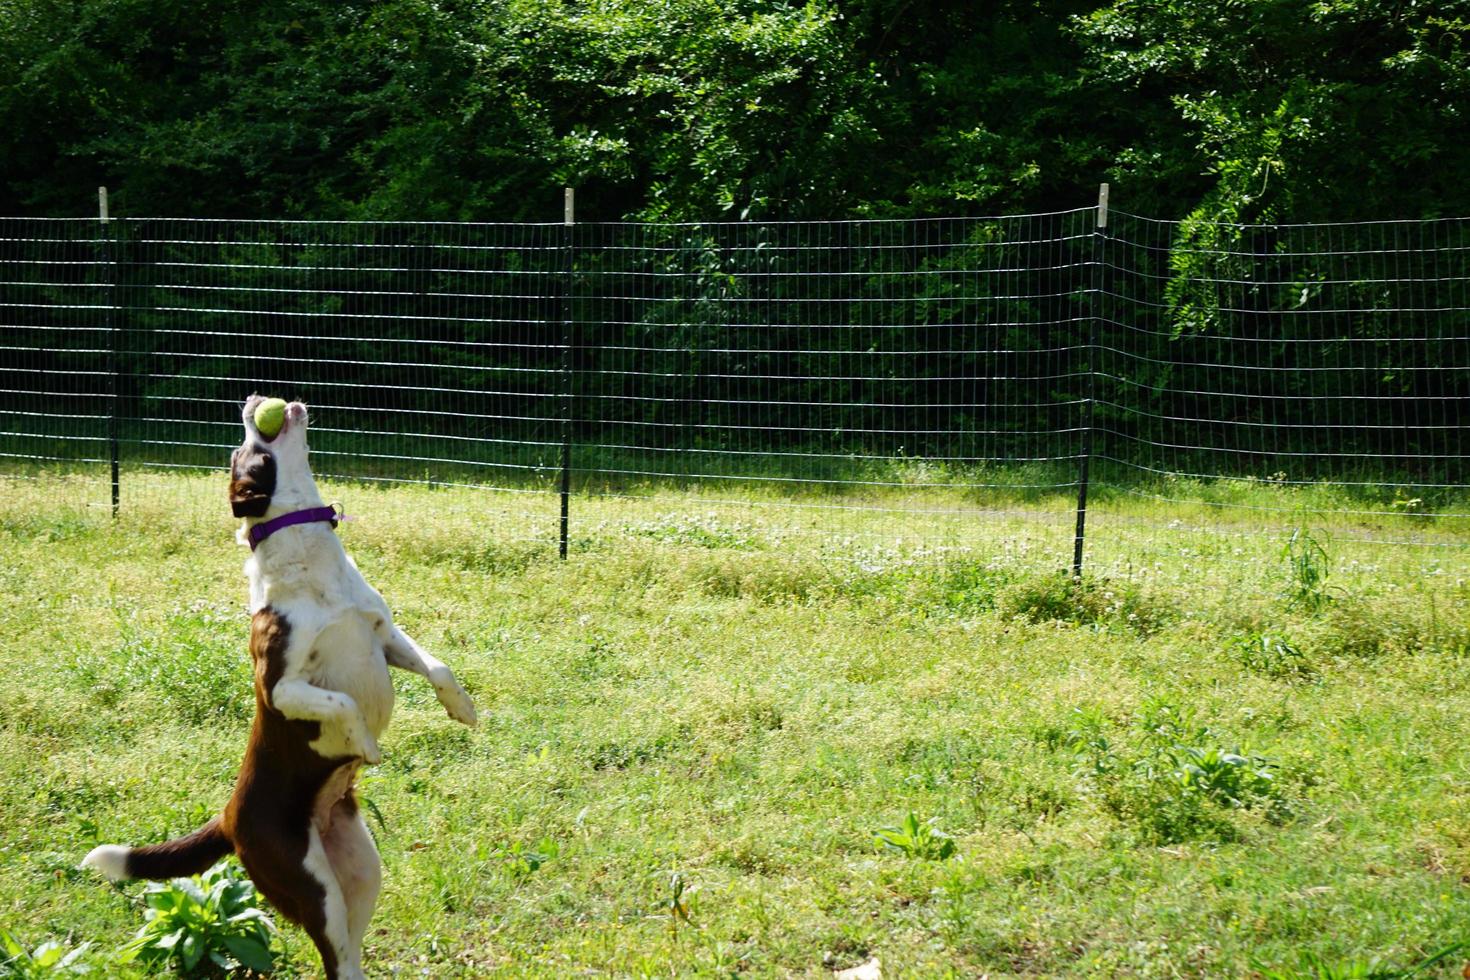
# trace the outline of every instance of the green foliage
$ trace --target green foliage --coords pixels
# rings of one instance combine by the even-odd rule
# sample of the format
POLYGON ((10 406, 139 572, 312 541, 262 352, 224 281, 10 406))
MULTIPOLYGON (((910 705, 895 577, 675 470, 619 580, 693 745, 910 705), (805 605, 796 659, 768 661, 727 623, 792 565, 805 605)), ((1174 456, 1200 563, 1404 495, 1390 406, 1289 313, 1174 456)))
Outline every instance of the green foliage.
POLYGON ((1463 182, 1451 176, 1465 167, 1466 144, 1457 138, 1470 78, 1470 25, 1453 1, 1425 3, 1410 10, 1379 0, 1356 0, 1311 4, 1280 2, 1223 5, 1194 0, 1154 3, 1114 0, 1077 21, 1078 35, 1097 80, 1144 96, 1117 162, 1118 180, 1153 187, 1159 178, 1181 177, 1202 190, 1196 214, 1203 221, 1309 220, 1366 216, 1461 213, 1467 208, 1463 182), (1207 172, 1209 183, 1200 188, 1195 167, 1207 172))
POLYGON ((1268 758, 1222 748, 1210 728, 1193 723, 1188 714, 1167 701, 1146 703, 1139 719, 1140 738, 1134 744, 1112 742, 1103 734, 1105 720, 1092 713, 1074 711, 1073 723, 1063 741, 1077 756, 1080 775, 1094 786, 1104 810, 1136 827, 1145 838, 1155 843, 1171 843, 1198 838, 1233 840, 1238 832, 1230 811, 1264 808, 1269 818, 1280 823, 1291 815, 1291 809, 1276 779, 1275 764, 1268 758))
POLYGON ((753 549, 757 545, 748 530, 737 523, 727 523, 714 514, 684 514, 662 515, 655 521, 631 525, 627 529, 629 534, 669 543, 686 544, 707 548, 753 549))
POLYGON ((874 842, 885 850, 896 852, 915 859, 942 861, 954 856, 957 852, 955 843, 949 835, 938 829, 938 817, 921 822, 913 812, 909 812, 900 826, 881 829, 875 833, 874 842))
POLYGON ((1331 583, 1331 557, 1326 548, 1308 528, 1296 528, 1290 535, 1283 549, 1283 556, 1287 561, 1289 570, 1288 603, 1312 613, 1318 612, 1334 599, 1338 591, 1331 583))
POLYGON ((185 9, 156 0, 109 0, 81 5, 42 0, 0 6, 0 114, 12 124, 0 136, 0 211, 87 212, 91 186, 109 184, 119 213, 544 220, 556 213, 558 187, 578 185, 580 212, 589 217, 699 218, 921 213, 1078 206, 1107 175, 1130 210, 1225 221, 1470 212, 1465 142, 1458 138, 1470 85, 1470 23, 1451 0, 1401 6, 1379 0, 1221 5, 1191 0, 976 5, 956 2, 691 0, 437 4, 421 0, 324 6, 290 0, 260 8, 211 0, 185 9))
POLYGON ((23 944, 7 931, 0 928, 0 978, 7 980, 30 980, 68 975, 84 974, 91 971, 91 966, 83 960, 92 944, 84 943, 70 950, 63 944, 57 941, 48 941, 28 951, 23 944))
POLYGON ((546 863, 557 858, 561 852, 560 844, 549 837, 544 837, 533 847, 528 847, 519 841, 514 842, 506 848, 494 852, 492 856, 500 859, 507 873, 514 878, 523 878, 536 872, 546 863))
POLYGON ((1002 615, 1020 618, 1032 623, 1061 622, 1077 625, 1108 624, 1144 634, 1157 630, 1175 614, 1169 603, 1146 592, 1134 583, 1086 578, 1076 581, 1068 573, 1051 576, 1027 576, 1007 585, 999 591, 997 606, 1002 615))
POLYGON ((198 877, 172 879, 171 883, 150 883, 144 893, 146 923, 133 940, 123 947, 122 962, 138 961, 151 966, 167 966, 186 976, 203 975, 246 968, 262 974, 271 970, 274 960, 269 944, 274 927, 260 906, 260 898, 252 883, 233 862, 223 862, 198 877))
POLYGON ((667 917, 671 934, 677 934, 680 923, 691 926, 695 925, 692 911, 693 899, 698 890, 698 885, 690 886, 682 873, 675 871, 669 874, 667 897, 660 902, 660 914, 667 917))
POLYGON ((1201 794, 1221 806, 1232 808, 1247 808, 1260 800, 1272 798, 1274 787, 1271 763, 1260 757, 1248 757, 1222 750, 1217 746, 1196 747, 1175 744, 1160 754, 1171 766, 1168 776, 1178 782, 1181 792, 1201 794))
POLYGON ((831 171, 854 169, 843 155, 868 138, 862 112, 875 79, 852 62, 835 9, 821 4, 781 7, 749 2, 571 3, 443 6, 415 0, 328 9, 293 1, 258 9, 215 3, 183 13, 136 0, 91 5, 76 13, 68 5, 40 3, 11 14, 0 64, 15 64, 15 73, 0 80, 0 107, 46 130, 44 150, 21 150, 10 193, 38 206, 67 207, 73 181, 41 177, 41 160, 61 158, 66 175, 106 174, 117 190, 118 209, 171 213, 299 213, 426 218, 544 218, 563 182, 581 186, 583 214, 751 213, 820 193, 831 171), (63 92, 71 124, 46 124, 43 106, 63 92))
POLYGON ((1277 679, 1309 679, 1316 676, 1318 671, 1309 658, 1288 638, 1268 632, 1257 632, 1237 637, 1233 642, 1234 650, 1241 664, 1249 670, 1277 679))

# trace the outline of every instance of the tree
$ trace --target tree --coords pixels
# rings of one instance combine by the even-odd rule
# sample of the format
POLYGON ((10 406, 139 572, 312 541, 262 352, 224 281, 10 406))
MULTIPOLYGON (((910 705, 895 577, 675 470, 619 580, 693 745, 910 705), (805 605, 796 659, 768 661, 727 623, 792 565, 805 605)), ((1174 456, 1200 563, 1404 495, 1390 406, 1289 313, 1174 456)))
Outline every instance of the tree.
POLYGON ((1187 0, 1163 3, 1117 0, 1078 21, 1078 34, 1087 48, 1089 86, 1139 110, 1136 127, 1118 152, 1114 179, 1177 213, 1198 208, 1201 216, 1226 220, 1330 220, 1463 214, 1470 210, 1470 194, 1462 177, 1470 160, 1470 146, 1463 138, 1470 106, 1470 11, 1463 2, 1394 3, 1377 0, 1326 0, 1314 4, 1283 0, 1225 4, 1187 0), (1162 185, 1173 179, 1197 187, 1190 170, 1208 177, 1202 190, 1175 197, 1162 185))

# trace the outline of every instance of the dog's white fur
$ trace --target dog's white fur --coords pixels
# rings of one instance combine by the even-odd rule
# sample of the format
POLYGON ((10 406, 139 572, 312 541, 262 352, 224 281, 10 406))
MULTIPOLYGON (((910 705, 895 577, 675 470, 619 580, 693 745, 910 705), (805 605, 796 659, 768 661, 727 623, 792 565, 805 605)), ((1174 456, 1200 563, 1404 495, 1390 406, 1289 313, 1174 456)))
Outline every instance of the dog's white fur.
MULTIPOLYGON (((245 564, 252 614, 268 606, 282 615, 291 626, 283 673, 269 694, 272 705, 289 719, 320 722, 320 736, 310 746, 324 757, 353 756, 370 765, 382 761, 378 741, 390 718, 394 693, 387 666, 415 672, 428 680, 451 718, 473 727, 477 721, 475 707, 448 667, 424 651, 395 624, 384 598, 366 582, 329 524, 313 523, 283 529, 261 543, 245 564)), ((346 769, 318 795, 305 865, 326 891, 326 936, 337 950, 341 980, 361 977, 361 947, 381 883, 380 859, 360 812, 336 821, 332 812, 355 778, 356 767, 346 769)), ((276 486, 264 521, 297 510, 325 506, 308 466, 306 407, 298 402, 287 407, 285 425, 269 444, 276 461, 276 486)), ((248 432, 254 433, 253 402, 247 402, 244 419, 248 432)), ((247 544, 251 520, 238 531, 238 539, 247 544)))
MULTIPOLYGON (((361 947, 381 883, 381 861, 351 792, 359 766, 381 761, 378 741, 390 718, 394 696, 388 666, 415 672, 428 680, 450 717, 472 727, 478 719, 472 702, 447 666, 424 651, 396 625, 382 596, 368 585, 329 524, 319 522, 284 527, 261 542, 245 564, 252 615, 265 611, 287 625, 285 647, 271 667, 280 674, 264 695, 262 710, 272 710, 290 720, 318 723, 317 737, 305 748, 288 748, 310 762, 313 751, 330 769, 314 796, 309 819, 303 869, 322 887, 322 916, 312 934, 320 949, 325 941, 336 961, 335 980, 362 980, 361 947)), ((245 519, 237 540, 246 545, 252 525, 298 510, 324 506, 308 463, 306 407, 298 402, 287 407, 283 429, 271 440, 264 439, 253 422, 258 395, 244 405, 245 440, 240 452, 268 453, 275 460, 275 484, 263 516, 245 519)), ((237 830, 250 821, 248 795, 239 790, 223 818, 223 833, 249 869, 270 845, 237 830)), ((94 849, 82 862, 113 879, 128 878, 130 848, 106 845, 94 849)), ((242 768, 241 784, 270 779, 269 771, 256 775, 255 740, 242 768)), ((294 894, 270 896, 284 912, 294 894)))
MULTIPOLYGON (((354 755, 373 765, 381 760, 376 741, 390 719, 393 693, 385 665, 410 671, 427 678, 451 718, 471 726, 476 725, 476 709, 447 666, 424 651, 395 624, 386 602, 365 580, 330 526, 321 522, 285 528, 264 541, 245 563, 252 614, 270 605, 292 624, 284 674, 271 691, 271 703, 288 718, 322 722, 322 736, 311 746, 324 756, 354 755)), ((297 402, 288 406, 284 428, 269 444, 276 461, 276 487, 264 520, 295 511, 325 506, 307 464, 305 406, 297 402)), ((247 520, 237 533, 238 541, 247 545, 249 528, 260 521, 247 520)), ((255 431, 251 402, 244 415, 248 431, 255 431)))
POLYGON ((93 849, 81 862, 81 866, 95 869, 109 879, 115 881, 125 880, 129 877, 126 870, 126 861, 130 848, 118 845, 102 845, 93 849))

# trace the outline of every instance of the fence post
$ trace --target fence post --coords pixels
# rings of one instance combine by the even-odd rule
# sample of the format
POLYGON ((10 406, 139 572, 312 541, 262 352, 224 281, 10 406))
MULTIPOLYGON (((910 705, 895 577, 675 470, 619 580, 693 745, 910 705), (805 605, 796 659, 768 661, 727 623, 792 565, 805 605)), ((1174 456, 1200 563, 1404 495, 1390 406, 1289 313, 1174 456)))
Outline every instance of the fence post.
POLYGON ((110 220, 107 187, 98 186, 98 195, 100 247, 104 272, 108 277, 108 300, 105 326, 109 339, 107 367, 110 387, 110 404, 108 436, 111 485, 111 513, 114 520, 118 517, 120 506, 120 481, 119 450, 120 402, 121 394, 119 380, 120 361, 119 354, 120 340, 117 305, 118 275, 114 226, 110 220))
POLYGON ((562 368, 564 388, 563 409, 560 496, 559 557, 564 560, 568 556, 569 500, 571 483, 573 400, 572 364, 573 327, 572 301, 574 258, 574 188, 564 188, 564 216, 562 234, 563 274, 561 294, 561 312, 563 324, 563 361, 562 368))
POLYGON ((1088 372, 1087 377, 1086 417, 1078 474, 1078 491, 1072 572, 1074 580, 1081 579, 1083 563, 1087 502, 1090 474, 1090 462, 1093 454, 1096 410, 1096 382, 1098 370, 1100 325, 1102 310, 1103 263, 1107 236, 1109 185, 1103 182, 1099 187, 1095 230, 1093 234, 1089 312, 1088 372))

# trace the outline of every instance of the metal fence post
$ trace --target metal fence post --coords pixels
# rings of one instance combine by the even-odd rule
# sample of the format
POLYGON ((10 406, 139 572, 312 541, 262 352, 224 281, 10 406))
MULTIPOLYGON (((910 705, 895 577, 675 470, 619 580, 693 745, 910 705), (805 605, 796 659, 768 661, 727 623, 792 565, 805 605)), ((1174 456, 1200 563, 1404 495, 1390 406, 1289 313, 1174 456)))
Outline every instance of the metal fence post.
POLYGON ((107 187, 98 186, 98 196, 100 245, 103 269, 109 284, 105 327, 109 338, 107 369, 110 387, 110 404, 108 436, 111 485, 111 513, 114 519, 118 517, 120 506, 120 468, 119 439, 121 387, 119 381, 120 360, 119 355, 120 337, 117 306, 118 277, 115 228, 110 220, 107 187))
POLYGON ((1096 384, 1098 371, 1100 324, 1102 313, 1103 266, 1107 236, 1109 185, 1103 182, 1099 187, 1095 229, 1092 244, 1091 281, 1089 291, 1089 327, 1086 417, 1078 474, 1078 491, 1072 572, 1074 580, 1082 578, 1087 504, 1090 475, 1090 464, 1094 449, 1096 406, 1096 384))
POLYGON ((563 273, 561 296, 561 312, 563 324, 563 361, 562 368, 564 388, 563 408, 560 497, 559 557, 566 560, 568 553, 569 516, 572 458, 573 386, 573 318, 572 305, 574 258, 574 188, 564 188, 564 215, 562 235, 563 273))

